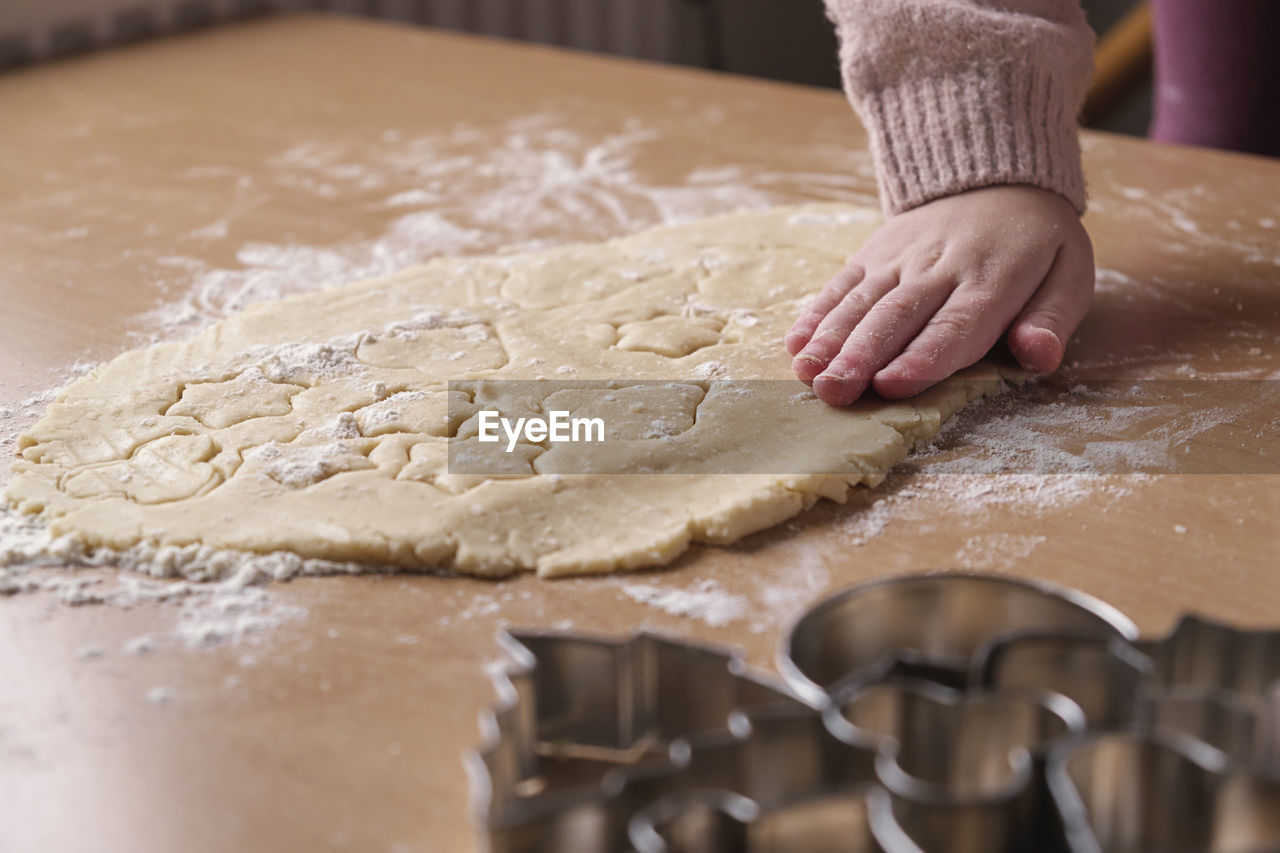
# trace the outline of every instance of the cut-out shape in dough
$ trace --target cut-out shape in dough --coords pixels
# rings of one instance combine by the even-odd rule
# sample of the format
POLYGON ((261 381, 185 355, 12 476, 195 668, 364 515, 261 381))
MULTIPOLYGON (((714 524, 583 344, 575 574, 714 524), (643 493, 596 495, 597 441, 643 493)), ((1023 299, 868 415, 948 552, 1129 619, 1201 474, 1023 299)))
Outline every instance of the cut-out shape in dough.
POLYGON ((572 388, 556 391, 548 396, 543 406, 546 410, 563 410, 578 418, 600 418, 604 425, 604 441, 641 440, 673 436, 690 429, 694 425, 698 404, 704 399, 705 391, 701 386, 678 382, 664 383, 646 382, 605 391, 588 388, 572 388))
POLYGON ((543 452, 543 448, 519 442, 510 454, 503 452, 495 454, 493 445, 467 441, 451 449, 448 440, 433 440, 415 444, 410 450, 410 461, 398 474, 397 479, 428 483, 448 493, 459 494, 490 480, 522 478, 534 476, 533 460, 543 452), (465 454, 476 453, 482 454, 486 465, 495 465, 483 475, 450 474, 450 452, 465 454))
POLYGON ((673 358, 681 358, 703 348, 720 343, 720 333, 725 321, 715 317, 688 317, 673 315, 665 315, 648 320, 626 324, 619 328, 619 338, 616 345, 619 349, 640 352, 650 352, 673 358))
POLYGON ((501 367, 509 359, 491 324, 485 321, 451 322, 447 319, 429 316, 426 320, 394 326, 378 334, 367 337, 357 349, 357 357, 367 365, 392 368, 413 368, 430 375, 464 374, 501 367))
POLYGON ((86 499, 119 496, 140 504, 154 504, 181 500, 206 491, 221 481, 221 477, 208 462, 217 454, 217 446, 209 436, 177 434, 156 439, 141 446, 126 460, 89 466, 72 472, 61 482, 62 491, 73 497, 86 499))
POLYGON ((396 433, 412 433, 446 437, 455 434, 460 424, 473 414, 476 408, 467 395, 459 391, 403 391, 358 410, 354 415, 362 435, 372 437, 396 433))
POLYGON ((364 373, 364 367, 355 356, 353 341, 331 341, 322 343, 306 342, 296 342, 270 347, 255 347, 249 352, 260 359, 257 366, 269 381, 279 383, 290 383, 307 387, 342 376, 364 373))
POLYGON ((188 416, 213 429, 223 429, 253 418, 286 415, 292 410, 291 398, 304 389, 300 385, 271 382, 258 367, 253 367, 224 382, 191 383, 185 386, 179 399, 164 412, 171 416, 188 416))
POLYGON ((341 440, 323 444, 299 444, 272 442, 246 451, 244 457, 246 464, 240 471, 251 469, 290 489, 300 489, 320 483, 340 473, 375 468, 367 455, 373 443, 359 440, 341 440))

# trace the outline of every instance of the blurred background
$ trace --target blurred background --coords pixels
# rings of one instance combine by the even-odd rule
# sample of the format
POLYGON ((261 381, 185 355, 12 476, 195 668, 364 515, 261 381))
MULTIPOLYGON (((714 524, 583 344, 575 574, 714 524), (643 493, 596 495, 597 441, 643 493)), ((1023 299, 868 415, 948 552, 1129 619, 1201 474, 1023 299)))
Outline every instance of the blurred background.
MULTIPOLYGON (((839 87, 835 37, 820 0, 0 0, 0 71, 133 42, 169 33, 187 31, 256 16, 295 10, 313 10, 372 17, 819 86, 839 87)), ((1084 113, 1088 126, 1137 135, 1145 134, 1151 115, 1150 16, 1141 0, 1083 0, 1090 23, 1101 36, 1095 81, 1084 113)))

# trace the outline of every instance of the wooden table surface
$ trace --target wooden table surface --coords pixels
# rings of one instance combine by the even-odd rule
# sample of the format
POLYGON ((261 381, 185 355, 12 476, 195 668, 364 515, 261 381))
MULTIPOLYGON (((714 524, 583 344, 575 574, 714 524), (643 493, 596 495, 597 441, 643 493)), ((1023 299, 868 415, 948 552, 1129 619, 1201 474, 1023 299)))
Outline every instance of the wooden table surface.
MULTIPOLYGON (((727 549, 697 549, 668 570, 620 579, 485 582, 429 576, 301 579, 269 590, 277 603, 306 610, 241 643, 189 648, 173 635, 181 604, 68 607, 46 593, 0 599, 0 849, 18 851, 458 851, 474 847, 461 755, 477 740, 476 716, 494 698, 484 670, 501 623, 617 632, 642 625, 738 646, 766 666, 790 617, 823 591, 881 573, 961 565, 1054 579, 1103 597, 1155 632, 1186 608, 1249 623, 1280 622, 1277 540, 1280 483, 1274 475, 1227 473, 1227 462, 1279 447, 1266 386, 1280 345, 1280 163, 1088 134, 1085 149, 1100 279, 1098 302, 1071 350, 1075 373, 1090 379, 1213 378, 1227 399, 1192 427, 1139 426, 1157 446, 1196 436, 1200 474, 1049 479, 1050 487, 935 483, 915 473, 727 549), (700 592, 723 609, 681 615, 669 601, 641 601, 671 590, 700 592), (159 640, 154 655, 123 655, 120 644, 145 633, 159 640), (167 704, 146 700, 156 686, 173 691, 167 704), (86 644, 106 653, 82 660, 86 644)), ((266 20, 0 75, 0 402, 19 426, 34 407, 21 402, 66 379, 74 363, 93 363, 224 314, 251 299, 395 268, 436 254, 608 237, 661 221, 750 206, 818 199, 875 202, 866 138, 839 94, 325 17, 266 20)), ((1069 440, 1083 422, 1066 417, 1043 442, 1069 440)))

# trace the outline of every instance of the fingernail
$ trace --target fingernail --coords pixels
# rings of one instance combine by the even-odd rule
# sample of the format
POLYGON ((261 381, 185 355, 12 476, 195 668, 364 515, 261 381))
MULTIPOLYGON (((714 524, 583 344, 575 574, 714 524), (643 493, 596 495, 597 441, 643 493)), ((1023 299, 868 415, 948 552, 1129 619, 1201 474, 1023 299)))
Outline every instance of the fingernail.
POLYGON ((1028 326, 1028 330, 1038 333, 1043 333, 1052 337, 1055 342, 1061 344, 1062 342, 1057 333, 1047 327, 1033 324, 1028 326))
POLYGON ((816 394, 825 402, 831 405, 838 406, 848 405, 859 397, 864 386, 860 383, 853 383, 849 375, 841 376, 826 371, 814 380, 813 387, 816 394))
POLYGON ((1060 348, 1063 346, 1063 342, 1053 330, 1039 325, 1032 325, 1027 327, 1030 333, 1034 333, 1033 336, 1043 341, 1051 341, 1056 347, 1060 348))
POLYGON ((822 364, 822 360, 812 354, 802 353, 795 357, 794 361, 804 361, 816 364, 822 364))
POLYGON ((842 394, 842 384, 833 374, 823 373, 815 378, 811 384, 813 390, 822 400, 831 403, 842 394))

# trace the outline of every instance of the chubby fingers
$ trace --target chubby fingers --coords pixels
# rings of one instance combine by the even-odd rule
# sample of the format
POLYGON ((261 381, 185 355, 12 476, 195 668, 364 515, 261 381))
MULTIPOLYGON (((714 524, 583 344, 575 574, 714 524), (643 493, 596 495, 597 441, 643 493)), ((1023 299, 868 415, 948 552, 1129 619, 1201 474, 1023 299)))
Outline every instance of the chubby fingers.
POLYGON ((1065 245, 1061 248, 1045 280, 1009 328, 1008 341, 1011 352, 1024 368, 1036 373, 1050 373, 1058 368, 1064 356, 1066 343, 1087 313, 1094 289, 1095 273, 1091 248, 1086 242, 1085 246, 1065 245))
POLYGON ((972 285, 957 288, 910 342, 875 374, 871 382, 877 393, 887 398, 898 399, 915 395, 959 370, 976 362, 994 345, 1022 303, 1019 299, 1013 304, 995 299, 972 285))
POLYGON ((893 359, 920 332, 948 298, 953 286, 946 278, 925 277, 901 284, 882 296, 849 333, 837 354, 813 381, 814 392, 823 401, 836 406, 848 405, 857 399, 868 387, 876 373, 893 359))
POLYGON ((795 356, 809 343, 822 320, 838 305, 842 302, 849 292, 861 282, 865 275, 865 269, 859 264, 849 264, 844 268, 825 285, 819 294, 801 313, 786 336, 785 345, 790 355, 795 356))
POLYGON ((958 286, 912 340, 873 377, 872 384, 878 394, 887 398, 898 399, 915 395, 979 360, 990 350, 1046 278, 1045 266, 1052 269, 1048 261, 1034 267, 1017 270, 1007 268, 995 273, 993 279, 969 281, 958 286))
POLYGON ((834 358, 838 356, 854 331, 878 302, 897 286, 896 274, 888 273, 864 277, 818 324, 810 339, 796 355, 792 363, 793 372, 804 382, 812 384, 817 376, 825 371, 834 358))

